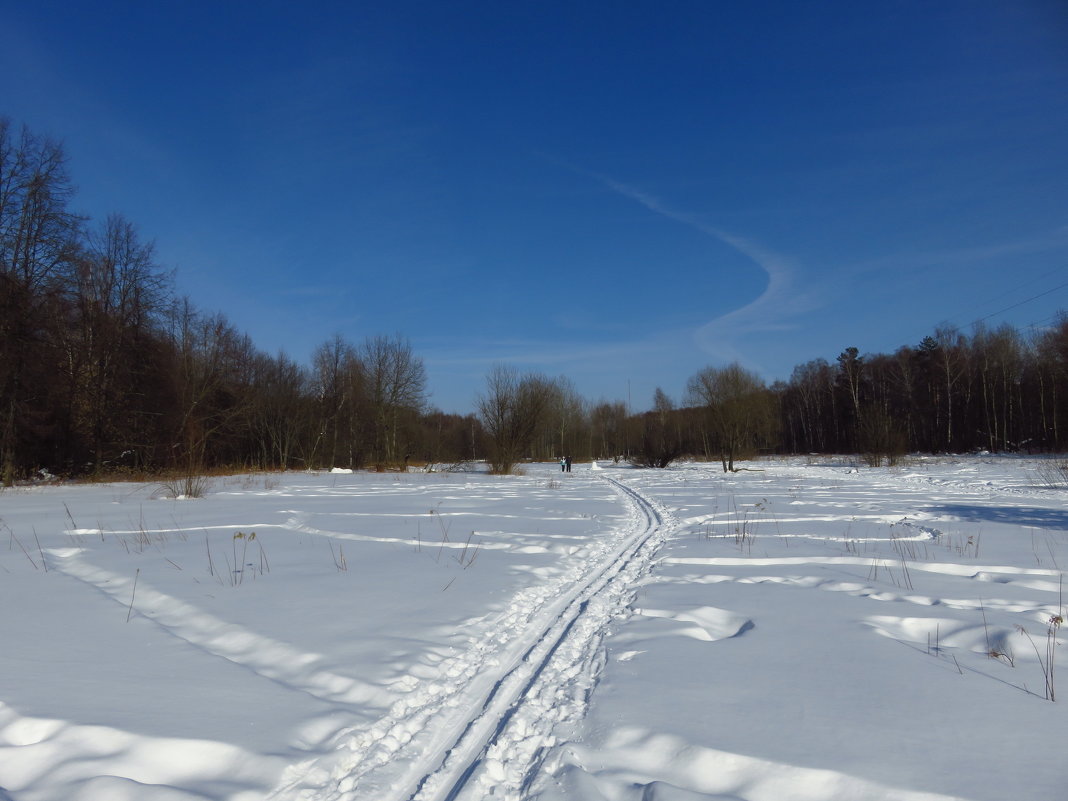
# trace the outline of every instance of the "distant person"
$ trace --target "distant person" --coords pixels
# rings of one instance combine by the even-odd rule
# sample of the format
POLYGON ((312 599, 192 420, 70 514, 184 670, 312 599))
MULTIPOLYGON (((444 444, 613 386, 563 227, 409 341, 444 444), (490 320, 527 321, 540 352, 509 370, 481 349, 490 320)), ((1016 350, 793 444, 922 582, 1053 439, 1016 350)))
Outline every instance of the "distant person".
POLYGON ((561 456, 560 459, 560 464, 561 472, 565 472, 567 468, 567 461, 566 457, 561 456))
POLYGON ((570 473, 572 466, 572 456, 565 456, 565 462, 566 472, 570 473))

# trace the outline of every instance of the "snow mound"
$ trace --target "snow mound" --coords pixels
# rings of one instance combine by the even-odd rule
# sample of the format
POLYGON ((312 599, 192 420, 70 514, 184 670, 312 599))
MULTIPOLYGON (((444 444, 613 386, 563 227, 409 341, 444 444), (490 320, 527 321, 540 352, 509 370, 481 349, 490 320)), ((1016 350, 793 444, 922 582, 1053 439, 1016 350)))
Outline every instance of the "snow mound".
POLYGON ((554 801, 578 797, 585 799, 649 798, 667 801, 688 801, 692 799, 737 799, 747 801, 857 801, 951 801, 949 796, 890 787, 833 770, 800 767, 701 746, 674 735, 652 732, 634 727, 623 727, 612 733, 601 748, 596 749, 572 743, 557 766, 558 787, 540 797, 540 801, 554 801), (641 796, 626 793, 640 788, 641 796))
MULTIPOLYGON (((286 763, 281 758, 256 754, 224 742, 146 736, 98 725, 79 725, 64 721, 21 716, 10 707, 0 702, 0 785, 21 798, 36 799, 61 788, 64 798, 80 801, 121 801, 151 797, 155 801, 190 801, 207 797, 253 798, 262 796, 286 763)), ((0 799, 12 798, 0 788, 0 799)))
POLYGON ((681 610, 666 610, 647 608, 635 608, 635 614, 647 618, 668 620, 677 623, 669 631, 662 626, 655 628, 636 627, 631 630, 635 633, 625 632, 617 636, 616 641, 621 642, 630 639, 645 639, 650 636, 667 636, 672 635, 689 637, 701 641, 710 642, 736 637, 755 627, 753 621, 741 615, 715 607, 694 605, 681 610))

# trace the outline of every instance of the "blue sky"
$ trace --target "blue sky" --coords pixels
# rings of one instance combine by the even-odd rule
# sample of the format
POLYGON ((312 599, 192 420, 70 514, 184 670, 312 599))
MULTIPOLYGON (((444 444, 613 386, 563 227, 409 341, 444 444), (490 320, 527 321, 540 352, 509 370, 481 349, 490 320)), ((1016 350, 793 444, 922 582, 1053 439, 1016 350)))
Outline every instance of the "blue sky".
POLYGON ((1068 7, 1062 0, 899 2, 394 2, 388 3, 0 2, 0 114, 64 141, 77 186, 76 208, 97 219, 120 211, 154 242, 162 265, 178 269, 178 289, 206 311, 222 311, 261 348, 307 362, 315 347, 338 333, 355 343, 375 334, 405 335, 426 364, 433 404, 447 411, 468 412, 493 363, 569 377, 582 395, 648 406, 657 385, 679 400, 689 375, 736 359, 770 380, 788 378, 794 365, 856 346, 863 352, 891 352, 948 322, 968 331, 975 320, 1037 330, 1068 304, 1068 7))

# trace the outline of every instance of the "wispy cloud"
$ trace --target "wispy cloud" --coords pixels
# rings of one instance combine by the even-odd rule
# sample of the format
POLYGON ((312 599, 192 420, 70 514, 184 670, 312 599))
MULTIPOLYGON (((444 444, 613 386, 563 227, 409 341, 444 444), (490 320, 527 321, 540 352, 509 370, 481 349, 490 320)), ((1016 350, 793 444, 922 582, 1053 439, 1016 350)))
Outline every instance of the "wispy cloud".
POLYGON ((970 245, 954 248, 905 251, 890 255, 849 264, 847 270, 853 274, 876 272, 888 269, 912 269, 917 270, 939 267, 956 266, 1011 257, 1051 252, 1068 247, 1068 225, 1063 225, 1051 230, 1038 233, 1030 237, 990 243, 978 246, 970 245))
POLYGON ((640 204, 656 214, 688 226, 712 237, 741 254, 766 274, 767 284, 763 292, 750 302, 699 326, 693 333, 694 340, 703 351, 723 360, 742 359, 737 340, 747 334, 789 330, 793 327, 788 320, 819 305, 811 292, 798 290, 795 284, 796 267, 789 259, 768 249, 757 243, 709 224, 695 215, 675 209, 651 194, 595 173, 585 172, 616 193, 640 204))

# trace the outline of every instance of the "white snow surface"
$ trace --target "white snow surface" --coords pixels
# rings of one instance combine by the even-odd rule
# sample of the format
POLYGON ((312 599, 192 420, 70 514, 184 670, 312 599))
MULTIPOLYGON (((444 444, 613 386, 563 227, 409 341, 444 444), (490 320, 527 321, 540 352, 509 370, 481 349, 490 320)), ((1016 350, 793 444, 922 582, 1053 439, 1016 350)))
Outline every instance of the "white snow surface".
POLYGON ((703 799, 755 801, 999 801, 1068 798, 1068 683, 1063 568, 1068 566, 1068 490, 1047 486, 1038 459, 982 457, 913 458, 902 468, 859 469, 846 458, 765 460, 730 475, 707 463, 644 471, 604 462, 561 474, 557 464, 527 465, 524 474, 319 472, 214 478, 203 498, 173 500, 151 484, 36 485, 0 491, 0 801, 417 801, 464 799, 632 801, 703 799))

